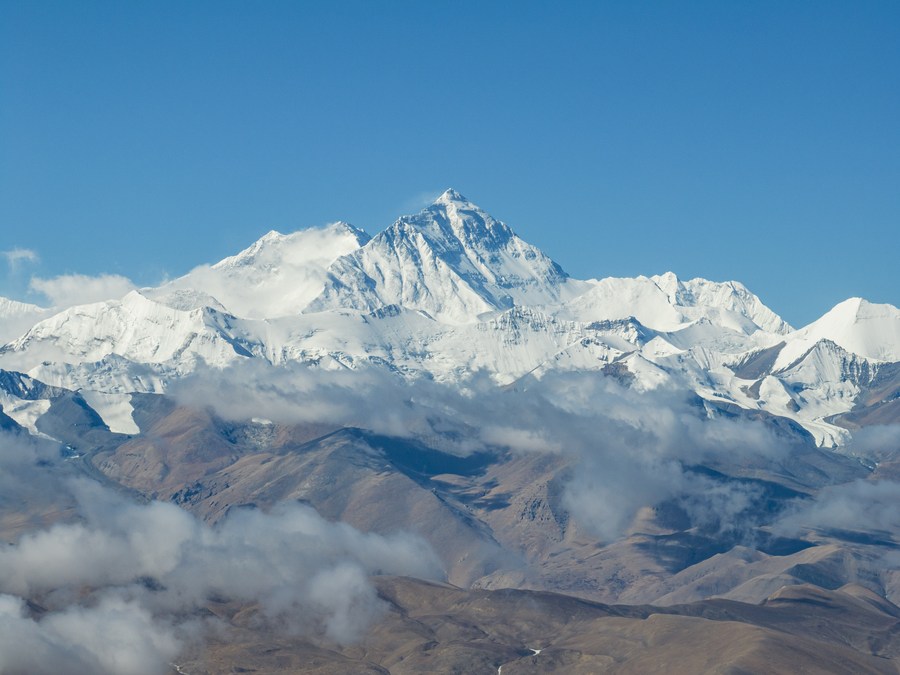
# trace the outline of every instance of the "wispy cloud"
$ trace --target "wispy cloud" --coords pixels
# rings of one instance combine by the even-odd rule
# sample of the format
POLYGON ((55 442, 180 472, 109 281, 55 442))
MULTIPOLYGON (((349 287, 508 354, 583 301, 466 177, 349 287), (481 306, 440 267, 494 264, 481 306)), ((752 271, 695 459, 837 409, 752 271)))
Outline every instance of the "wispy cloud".
POLYGON ((47 297, 54 308, 61 309, 76 305, 120 298, 135 288, 134 284, 124 276, 105 274, 94 276, 71 274, 49 278, 33 277, 30 283, 30 289, 47 297))
POLYGON ((776 524, 776 531, 790 535, 801 534, 809 529, 838 529, 850 531, 877 532, 897 532, 900 528, 900 483, 889 480, 880 481, 859 479, 855 481, 823 488, 814 499, 795 503, 776 524))
POLYGON ((398 215, 415 213, 425 208, 430 205, 444 192, 443 188, 434 190, 424 191, 410 197, 401 203, 398 209, 398 215))
POLYGON ((30 263, 34 263, 38 262, 39 258, 38 254, 33 250, 25 248, 15 247, 14 248, 0 252, 6 260, 11 271, 17 271, 23 264, 30 263))

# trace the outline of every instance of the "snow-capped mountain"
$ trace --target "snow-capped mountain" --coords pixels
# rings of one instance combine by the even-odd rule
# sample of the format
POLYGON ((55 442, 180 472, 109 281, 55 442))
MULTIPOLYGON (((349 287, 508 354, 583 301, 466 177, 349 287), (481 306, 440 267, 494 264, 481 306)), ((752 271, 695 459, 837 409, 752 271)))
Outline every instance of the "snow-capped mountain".
POLYGON ((823 445, 841 445, 849 433, 833 423, 833 417, 857 409, 862 394, 886 364, 900 362, 900 310, 858 299, 847 300, 807 327, 796 331, 740 283, 680 279, 671 272, 654 277, 572 280, 558 264, 456 191, 448 190, 422 212, 401 218, 374 238, 344 222, 284 235, 272 231, 240 253, 155 288, 136 290, 122 299, 74 307, 55 314, 22 303, 0 302, 0 328, 19 329, 0 350, 0 368, 23 372, 47 384, 84 392, 84 399, 117 419, 109 426, 129 430, 126 396, 131 392, 164 392, 171 382, 205 365, 220 369, 240 359, 261 359, 276 367, 296 361, 337 369, 378 366, 406 378, 426 377, 447 382, 465 382, 476 371, 485 371, 501 386, 563 369, 611 374, 637 388, 678 387, 710 401, 787 418, 804 426, 823 445))
POLYGON ((578 293, 579 284, 570 282, 562 268, 533 246, 523 241, 504 223, 496 220, 454 190, 447 190, 430 206, 415 216, 404 216, 361 248, 336 260, 329 269, 329 276, 323 294, 309 306, 311 310, 347 308, 369 311, 389 305, 397 305, 426 312, 441 322, 456 324, 472 323, 485 313, 518 305, 538 305, 558 302, 578 293))
POLYGON ((584 292, 569 302, 559 305, 556 314, 563 317, 585 321, 610 320, 634 317, 644 325, 654 330, 673 333, 704 322, 715 325, 717 334, 723 331, 749 336, 760 331, 770 334, 782 334, 790 331, 790 327, 743 286, 735 282, 716 283, 701 279, 682 281, 670 272, 660 276, 629 278, 607 278, 597 281, 587 282, 584 292))
POLYGON ((261 319, 300 314, 306 306, 323 292, 330 265, 337 259, 356 250, 371 239, 366 233, 344 222, 335 222, 323 228, 313 228, 288 234, 271 231, 246 249, 211 266, 199 266, 184 276, 156 289, 147 289, 145 295, 177 309, 194 309, 205 306, 215 306, 238 316, 254 319, 261 319))
POLYGON ((870 303, 860 298, 851 298, 837 305, 819 319, 791 335, 785 347, 778 356, 775 367, 787 367, 821 340, 829 340, 850 352, 869 359, 892 362, 900 361, 900 310, 890 305, 870 303))
POLYGON ((663 275, 651 277, 655 284, 668 295, 671 304, 684 308, 688 315, 698 319, 711 308, 733 313, 750 319, 758 328, 771 333, 784 334, 790 333, 794 329, 765 305, 741 283, 734 281, 720 283, 698 278, 687 281, 680 281, 673 273, 669 272, 663 275))
POLYGON ((36 421, 49 410, 51 398, 61 395, 64 391, 54 387, 50 387, 35 379, 20 373, 0 371, 0 412, 21 427, 36 435, 40 434, 36 427, 36 421))
POLYGON ((817 342, 787 367, 781 368, 775 364, 779 352, 784 350, 784 343, 779 343, 771 348, 739 355, 734 359, 726 361, 737 377, 731 380, 729 389, 739 404, 749 408, 755 408, 797 421, 810 431, 820 445, 843 445, 849 438, 847 431, 828 422, 830 417, 853 409, 861 392, 874 379, 880 364, 848 351, 831 341, 824 339, 817 342))
POLYGON ((1 349, 4 366, 15 371, 28 371, 43 381, 74 389, 82 387, 104 391, 134 390, 156 391, 165 386, 155 377, 148 378, 149 373, 175 376, 189 372, 200 362, 222 366, 237 358, 250 356, 254 338, 242 327, 243 321, 210 307, 187 310, 173 308, 144 296, 138 291, 132 291, 122 299, 72 307, 39 322, 23 335, 1 349))

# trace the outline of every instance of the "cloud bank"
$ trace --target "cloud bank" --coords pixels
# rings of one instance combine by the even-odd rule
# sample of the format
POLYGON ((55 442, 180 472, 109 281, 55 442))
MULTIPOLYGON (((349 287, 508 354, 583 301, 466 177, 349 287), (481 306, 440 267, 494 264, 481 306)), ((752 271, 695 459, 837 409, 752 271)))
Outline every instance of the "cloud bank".
POLYGON ((856 454, 865 457, 880 459, 900 454, 900 423, 890 425, 875 425, 852 431, 852 442, 850 448, 856 454))
POLYGON ((555 373, 512 389, 500 390, 487 375, 475 373, 463 389, 424 379, 412 382, 378 368, 332 372, 300 364, 288 364, 275 368, 255 359, 221 369, 202 370, 172 385, 170 392, 182 405, 211 406, 217 414, 232 421, 260 417, 284 424, 313 423, 358 427, 389 436, 416 439, 433 447, 463 455, 476 451, 506 450, 519 453, 548 452, 567 456, 572 464, 571 478, 566 484, 564 504, 590 529, 607 541, 621 536, 642 507, 690 494, 690 513, 700 521, 711 523, 729 510, 747 510, 751 503, 746 485, 714 487, 687 468, 703 462, 764 462, 786 460, 796 439, 787 439, 761 422, 712 414, 693 398, 675 390, 633 391, 610 378, 591 373, 555 373))
POLYGON ((797 503, 777 522, 777 529, 785 534, 797 535, 809 530, 839 530, 876 533, 891 533, 900 532, 900 483, 889 480, 877 481, 860 479, 848 483, 824 487, 814 499, 797 503))
MULTIPOLYGON (((434 553, 421 539, 405 533, 384 536, 362 533, 345 524, 327 522, 308 506, 284 502, 268 513, 248 508, 234 510, 213 528, 169 502, 139 503, 92 481, 49 470, 46 453, 51 446, 4 433, 0 438, 4 486, 37 484, 54 496, 51 511, 61 503, 73 510, 63 522, 28 532, 0 549, 0 672, 116 673, 121 675, 163 673, 184 646, 221 627, 215 618, 197 619, 197 610, 216 600, 236 601, 254 607, 260 620, 295 634, 309 634, 340 643, 352 642, 384 608, 367 578, 382 573, 441 579, 442 571, 434 553)), ((41 503, 33 494, 29 506, 41 503)), ((16 507, 4 500, 4 510, 16 507)))

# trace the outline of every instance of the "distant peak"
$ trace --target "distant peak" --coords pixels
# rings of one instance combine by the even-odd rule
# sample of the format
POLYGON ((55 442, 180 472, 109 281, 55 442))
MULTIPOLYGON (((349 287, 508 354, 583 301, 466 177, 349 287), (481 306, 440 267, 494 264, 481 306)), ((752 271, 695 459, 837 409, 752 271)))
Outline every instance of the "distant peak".
POLYGON ((884 304, 872 303, 861 297, 852 297, 837 304, 828 312, 824 315, 830 317, 839 317, 851 320, 861 319, 894 318, 900 316, 900 311, 892 305, 888 304, 884 304))
POLYGON ((323 229, 330 232, 351 234, 363 243, 371 239, 370 235, 364 230, 353 225, 345 221, 335 221, 326 225, 323 229))
POLYGON ((855 317, 863 307, 864 300, 859 297, 852 297, 837 303, 820 318, 831 317, 837 317, 848 318, 855 317))
POLYGON ((271 230, 261 237, 248 248, 239 255, 258 253, 260 249, 269 244, 275 244, 286 243, 319 233, 325 233, 331 235, 351 235, 363 243, 371 238, 365 231, 345 221, 334 221, 324 225, 300 229, 286 234, 275 230, 271 230))

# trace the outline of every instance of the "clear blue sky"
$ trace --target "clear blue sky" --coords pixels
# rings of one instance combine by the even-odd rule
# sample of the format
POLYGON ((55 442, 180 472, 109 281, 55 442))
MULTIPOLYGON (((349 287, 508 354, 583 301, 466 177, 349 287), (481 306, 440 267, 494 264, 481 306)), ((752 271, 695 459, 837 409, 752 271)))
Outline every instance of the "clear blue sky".
POLYGON ((0 268, 0 294, 25 299, 31 275, 119 273, 147 285, 233 253, 272 228, 287 231, 343 218, 374 233, 451 185, 541 247, 577 278, 662 273, 741 280, 788 320, 801 326, 849 295, 900 305, 900 2, 572 2, 553 7, 550 2, 61 2, 0 0, 0 250, 32 249, 41 260, 0 268))

